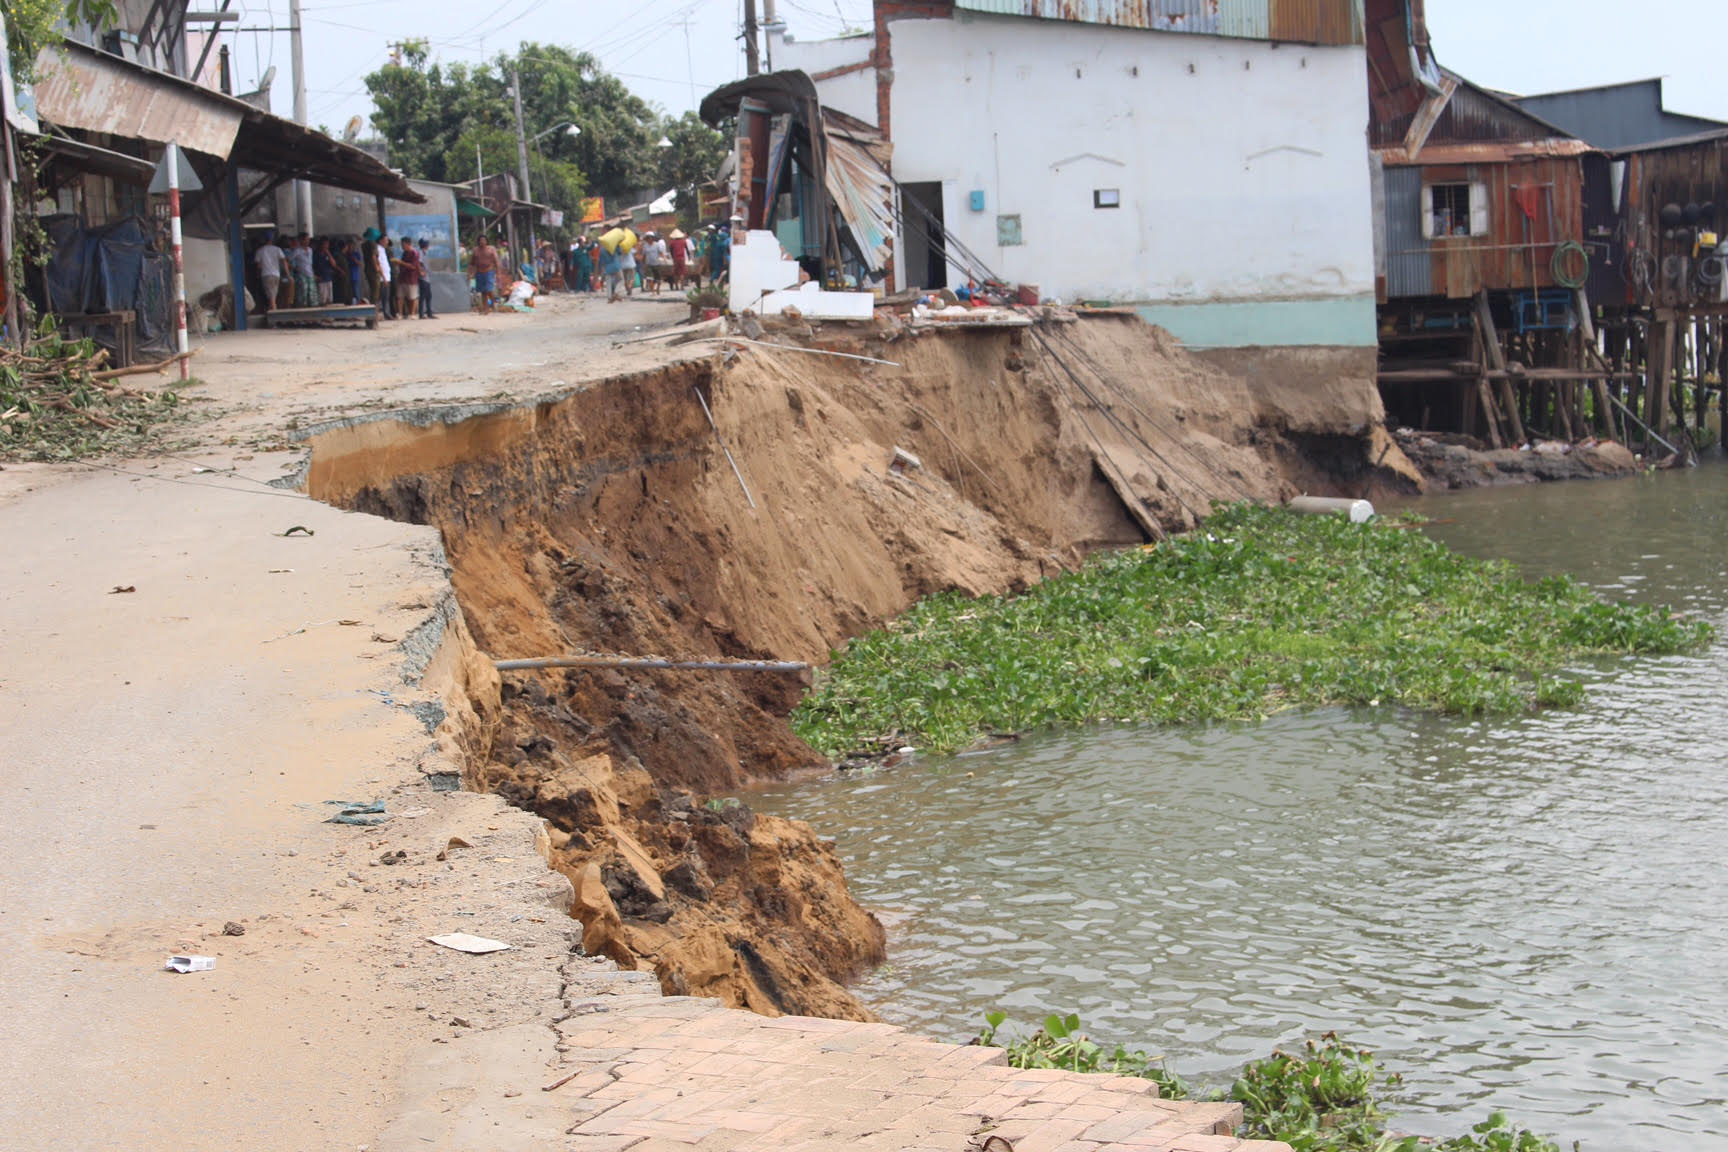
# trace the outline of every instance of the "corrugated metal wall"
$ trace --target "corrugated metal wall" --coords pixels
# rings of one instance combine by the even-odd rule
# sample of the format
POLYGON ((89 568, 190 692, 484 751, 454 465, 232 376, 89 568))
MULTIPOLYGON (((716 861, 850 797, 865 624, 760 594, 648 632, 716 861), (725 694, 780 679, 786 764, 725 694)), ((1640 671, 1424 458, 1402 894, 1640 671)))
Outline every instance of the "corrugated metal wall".
POLYGON ((958 9, 1005 15, 1244 39, 1288 41, 1332 46, 1363 44, 1363 0, 955 0, 958 9))
POLYGON ((1387 294, 1390 299, 1433 296, 1430 252, 1421 230, 1421 191, 1423 182, 1421 168, 1386 168, 1384 173, 1387 275, 1387 294))
POLYGON ((1480 292, 1555 287, 1551 264, 1558 244, 1583 237, 1582 168, 1576 157, 1501 163, 1419 167, 1386 168, 1387 297, 1442 296, 1462 299, 1480 292), (1469 182, 1485 186, 1488 198, 1489 235, 1430 241, 1421 236, 1424 185, 1469 182), (1519 193, 1528 189, 1535 218, 1526 215, 1519 193))
POLYGON ((1330 45, 1364 44, 1363 0, 1270 0, 1271 39, 1330 45))

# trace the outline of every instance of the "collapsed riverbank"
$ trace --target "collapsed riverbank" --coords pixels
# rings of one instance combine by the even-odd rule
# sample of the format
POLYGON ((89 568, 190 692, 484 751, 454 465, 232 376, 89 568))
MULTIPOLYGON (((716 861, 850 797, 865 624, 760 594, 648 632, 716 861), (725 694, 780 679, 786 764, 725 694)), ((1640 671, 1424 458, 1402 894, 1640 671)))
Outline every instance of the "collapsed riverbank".
MULTIPOLYGON (((1213 500, 1280 500, 1301 489, 1351 494, 1416 488, 1419 480, 1387 437, 1371 379, 1339 380, 1317 389, 1233 376, 1186 354, 1163 333, 1126 317, 1065 323, 1059 332, 963 331, 916 336, 891 328, 825 330, 784 351, 761 346, 613 379, 531 404, 475 413, 390 415, 313 432, 308 493, 343 507, 440 527, 475 650, 497 659, 571 651, 821 661, 832 648, 940 590, 978 595, 1022 590, 1080 564, 1088 554, 1192 525, 1213 500), (1053 345, 1093 376, 1085 398, 1050 360, 1053 345), (805 348, 868 356, 881 363, 813 356, 805 348)), ((882 958, 882 928, 847 895, 838 858, 807 828, 707 803, 714 795, 827 765, 786 723, 803 686, 757 676, 565 671, 473 687, 481 699, 459 741, 469 763, 467 786, 498 793, 552 822, 552 863, 573 880, 587 948, 657 975, 666 991, 699 993, 764 1012, 864 1017, 844 983, 882 958)))

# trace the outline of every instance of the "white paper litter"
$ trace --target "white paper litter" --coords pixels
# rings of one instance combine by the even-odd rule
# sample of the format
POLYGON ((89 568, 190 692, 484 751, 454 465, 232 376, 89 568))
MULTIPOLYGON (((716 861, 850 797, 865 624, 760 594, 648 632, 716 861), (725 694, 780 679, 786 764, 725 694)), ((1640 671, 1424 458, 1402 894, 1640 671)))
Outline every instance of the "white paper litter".
POLYGON ((216 960, 212 957, 193 955, 174 955, 167 959, 164 966, 166 970, 182 973, 209 971, 214 969, 216 960))
POLYGON ((447 948, 473 954, 482 954, 504 950, 508 950, 513 947, 506 943, 465 933, 454 933, 430 937, 431 942, 447 948))

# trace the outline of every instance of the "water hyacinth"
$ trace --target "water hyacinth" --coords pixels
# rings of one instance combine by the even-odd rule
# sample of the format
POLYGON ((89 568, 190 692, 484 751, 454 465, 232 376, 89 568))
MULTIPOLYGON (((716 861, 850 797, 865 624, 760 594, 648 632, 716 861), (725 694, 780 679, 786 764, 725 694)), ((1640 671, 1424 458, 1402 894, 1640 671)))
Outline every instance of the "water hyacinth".
POLYGON ((1220 509, 1200 531, 1150 547, 1097 556, 1081 570, 1045 581, 1021 596, 972 599, 953 592, 924 600, 888 626, 855 639, 834 661, 792 717, 799 735, 831 757, 910 744, 938 753, 960 750, 992 735, 1111 719, 1169 724, 1255 719, 1294 705, 1389 704, 1464 715, 1499 714, 1577 703, 1584 688, 1565 668, 1592 656, 1681 653, 1706 645, 1713 630, 1661 607, 1607 602, 1568 577, 1525 581, 1513 566, 1460 556, 1400 520, 1354 525, 1338 517, 1303 517, 1278 508, 1238 505, 1220 509))

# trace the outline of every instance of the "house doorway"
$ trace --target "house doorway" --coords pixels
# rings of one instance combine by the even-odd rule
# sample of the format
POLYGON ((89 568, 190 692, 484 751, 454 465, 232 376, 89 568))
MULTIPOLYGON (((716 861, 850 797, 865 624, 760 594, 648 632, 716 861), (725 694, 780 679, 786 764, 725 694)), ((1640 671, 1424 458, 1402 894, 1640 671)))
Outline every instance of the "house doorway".
POLYGON ((947 286, 947 268, 944 228, 942 184, 938 181, 902 184, 903 222, 906 245, 903 273, 906 288, 940 289, 947 286))

